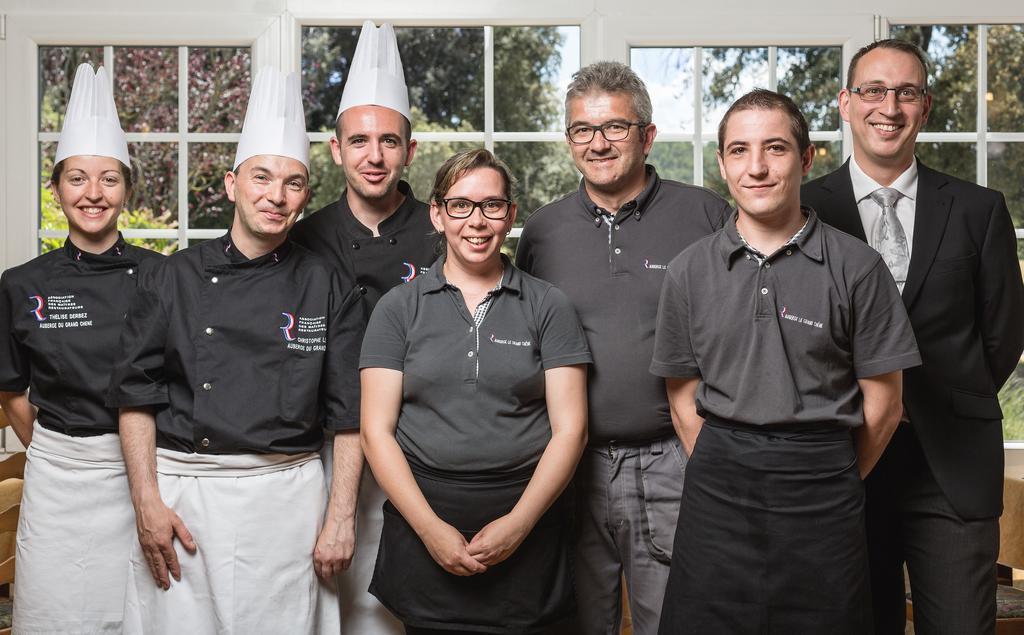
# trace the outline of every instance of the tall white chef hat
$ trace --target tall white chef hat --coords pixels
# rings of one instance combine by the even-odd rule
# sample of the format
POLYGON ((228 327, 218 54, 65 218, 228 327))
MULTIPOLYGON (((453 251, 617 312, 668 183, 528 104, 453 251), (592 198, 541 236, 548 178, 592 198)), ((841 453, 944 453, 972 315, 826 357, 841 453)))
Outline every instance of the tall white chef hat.
POLYGON ((106 71, 102 66, 95 72, 90 64, 82 63, 77 69, 56 153, 55 164, 72 156, 89 155, 112 157, 130 168, 130 161, 126 137, 120 125, 114 101, 111 85, 106 71))
POLYGON ((305 121, 298 76, 293 72, 286 76, 274 68, 267 66, 260 69, 253 84, 234 162, 235 171, 247 158, 259 155, 275 155, 294 158, 309 168, 309 140, 305 127, 305 121))
POLYGON ((342 96, 338 116, 351 107, 366 105, 377 105, 395 110, 411 121, 408 92, 401 59, 394 30, 391 24, 385 23, 379 29, 369 20, 364 22, 342 96))

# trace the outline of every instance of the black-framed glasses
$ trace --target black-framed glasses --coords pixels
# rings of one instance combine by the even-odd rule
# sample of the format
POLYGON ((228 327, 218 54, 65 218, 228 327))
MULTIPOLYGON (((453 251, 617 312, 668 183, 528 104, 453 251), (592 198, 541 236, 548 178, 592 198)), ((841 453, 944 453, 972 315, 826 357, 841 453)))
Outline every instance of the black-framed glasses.
POLYGON ((501 220, 507 217, 512 201, 507 199, 497 198, 492 198, 481 201, 474 201, 468 198, 455 197, 442 199, 447 215, 457 219, 464 219, 471 216, 475 208, 479 207, 484 217, 493 220, 501 220))
POLYGON ((613 121, 598 125, 580 124, 567 128, 566 133, 571 142, 578 145, 589 144, 599 131, 606 141, 612 142, 626 139, 632 126, 642 127, 646 125, 644 122, 613 121))
POLYGON ((863 101, 868 102, 880 102, 885 99, 889 91, 893 91, 898 102, 911 103, 921 101, 927 93, 927 88, 909 85, 896 87, 887 87, 883 84, 867 83, 850 89, 850 92, 858 94, 863 101))

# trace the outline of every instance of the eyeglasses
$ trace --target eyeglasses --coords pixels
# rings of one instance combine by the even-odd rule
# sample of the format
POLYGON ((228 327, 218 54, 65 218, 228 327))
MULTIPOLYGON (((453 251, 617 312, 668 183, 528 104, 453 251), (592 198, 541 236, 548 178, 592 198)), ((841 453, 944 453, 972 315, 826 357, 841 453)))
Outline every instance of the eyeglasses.
POLYGON ((612 121, 604 124, 595 126, 582 124, 567 128, 566 133, 571 142, 578 145, 590 144, 597 132, 601 133, 605 140, 610 142, 623 140, 628 137, 631 125, 641 127, 647 125, 642 122, 612 121))
POLYGON ((905 103, 911 103, 920 101, 927 93, 927 87, 903 86, 890 88, 882 84, 864 84, 850 89, 851 92, 859 95, 862 100, 866 102, 880 102, 885 99, 889 91, 894 91, 897 101, 905 103))
POLYGON ((484 217, 493 220, 501 220, 507 217, 512 201, 507 199, 493 198, 478 202, 466 198, 455 197, 442 199, 447 215, 453 218, 462 219, 470 217, 475 209, 479 207, 484 217))

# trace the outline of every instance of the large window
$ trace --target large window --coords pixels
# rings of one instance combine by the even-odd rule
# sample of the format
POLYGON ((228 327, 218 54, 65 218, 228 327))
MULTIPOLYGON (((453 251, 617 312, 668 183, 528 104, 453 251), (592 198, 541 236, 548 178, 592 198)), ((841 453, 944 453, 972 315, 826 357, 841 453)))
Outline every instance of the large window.
POLYGON ((41 46, 38 51, 39 95, 40 252, 59 247, 67 233, 66 220, 48 187, 64 114, 77 66, 84 62, 105 66, 112 73, 116 103, 123 129, 127 132, 136 183, 134 194, 119 222, 129 242, 168 253, 198 240, 218 236, 229 226, 233 210, 224 193, 222 177, 233 160, 250 85, 250 48, 77 46, 41 46))
POLYGON ((709 187, 728 197, 728 192, 717 165, 717 127, 725 111, 734 100, 755 87, 766 88, 786 94, 801 106, 811 128, 811 138, 818 150, 809 179, 838 168, 842 161, 840 119, 836 100, 841 80, 841 47, 762 46, 758 47, 705 47, 631 48, 630 64, 644 80, 652 97, 655 121, 659 131, 650 159, 662 176, 709 187))
MULTIPOLYGON (((918 157, 931 167, 998 190, 1004 194, 1017 232, 1019 257, 1024 258, 1024 123, 1024 87, 1020 75, 1024 58, 1024 28, 1020 25, 972 25, 890 25, 890 36, 913 41, 926 50, 932 63, 930 89, 933 95, 932 110, 924 130, 919 136, 918 157)), ((1024 363, 1019 365, 999 395, 1004 413, 1004 439, 1024 441, 1024 363)))
MULTIPOLYGON (((579 179, 564 141, 564 93, 572 75, 580 66, 579 27, 539 26, 477 27, 397 27, 396 32, 410 93, 414 133, 419 148, 406 176, 418 198, 428 198, 434 174, 446 157, 462 149, 484 146, 506 161, 521 184, 516 195, 519 206, 518 227, 533 210, 575 188, 579 179)), ((314 197, 309 209, 310 213, 337 199, 344 188, 344 175, 332 160, 328 142, 333 134, 338 106, 358 38, 359 27, 303 26, 302 31, 302 66, 307 125, 313 142, 311 173, 314 197)))

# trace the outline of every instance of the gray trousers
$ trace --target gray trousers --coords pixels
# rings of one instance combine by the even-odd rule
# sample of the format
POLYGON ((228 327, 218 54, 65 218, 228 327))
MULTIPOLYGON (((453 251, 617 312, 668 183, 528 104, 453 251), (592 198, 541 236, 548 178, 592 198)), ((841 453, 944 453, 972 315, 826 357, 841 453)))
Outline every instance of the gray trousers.
POLYGON ((683 485, 686 457, 675 435, 645 445, 624 447, 613 444, 587 447, 576 473, 579 534, 576 547, 575 576, 579 631, 584 635, 618 635, 622 618, 621 579, 625 578, 634 635, 654 635, 658 629, 683 485))

